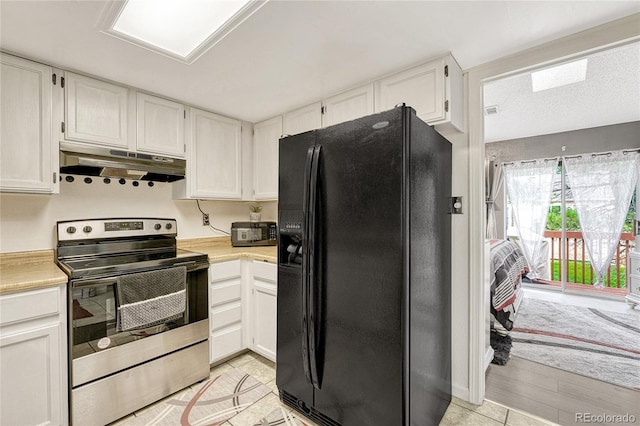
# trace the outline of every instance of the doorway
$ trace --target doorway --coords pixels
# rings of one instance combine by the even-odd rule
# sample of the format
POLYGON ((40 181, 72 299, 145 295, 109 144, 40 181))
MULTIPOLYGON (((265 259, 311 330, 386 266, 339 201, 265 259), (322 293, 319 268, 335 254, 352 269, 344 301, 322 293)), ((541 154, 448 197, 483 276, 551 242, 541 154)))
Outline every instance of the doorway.
POLYGON ((635 345, 633 332, 621 325, 640 320, 640 313, 628 309, 622 298, 628 293, 625 284, 628 254, 635 246, 635 236, 628 231, 618 237, 622 224, 619 220, 626 219, 630 231, 635 213, 632 194, 636 177, 636 154, 640 148, 637 136, 640 132, 640 84, 636 81, 640 67, 640 43, 631 43, 571 57, 483 83, 485 146, 485 159, 502 165, 505 170, 507 195, 503 195, 502 223, 494 228, 503 232, 497 237, 514 239, 527 258, 528 269, 523 277, 524 298, 513 318, 513 328, 502 334, 513 343, 512 356, 627 388, 640 388, 640 374, 631 373, 640 360, 640 344, 635 345), (618 115, 609 114, 604 122, 602 114, 592 114, 608 99, 613 100, 618 115), (615 218, 597 207, 603 202, 603 192, 607 192, 611 205, 625 206, 627 210, 615 209, 615 218), (604 248, 594 243, 593 234, 614 234, 617 239, 604 248), (536 76, 544 72, 556 75, 542 88, 536 86, 536 76), (619 302, 603 309, 602 297, 618 297, 619 302), (620 180, 617 160, 625 164, 625 178, 620 180), (613 68, 619 73, 609 81, 603 76, 613 68), (550 297, 538 290, 554 290, 562 294, 550 297), (593 202, 599 217, 589 210, 585 200, 593 202), (573 293, 590 294, 588 298, 564 297, 573 293), (629 82, 618 87, 608 85, 612 81, 629 82), (594 224, 602 227, 594 232, 594 224), (578 101, 574 112, 572 103, 578 101))
POLYGON ((589 53, 593 53, 615 46, 619 46, 640 40, 640 33, 638 29, 638 16, 603 25, 581 33, 579 37, 568 37, 531 49, 516 56, 512 56, 477 67, 468 71, 467 76, 469 99, 469 204, 469 215, 468 220, 470 249, 469 254, 469 400, 474 403, 479 403, 484 399, 486 341, 484 317, 488 303, 483 284, 486 279, 484 263, 484 247, 486 226, 485 215, 484 182, 484 161, 485 155, 484 125, 482 87, 488 82, 544 65, 556 63, 589 53))

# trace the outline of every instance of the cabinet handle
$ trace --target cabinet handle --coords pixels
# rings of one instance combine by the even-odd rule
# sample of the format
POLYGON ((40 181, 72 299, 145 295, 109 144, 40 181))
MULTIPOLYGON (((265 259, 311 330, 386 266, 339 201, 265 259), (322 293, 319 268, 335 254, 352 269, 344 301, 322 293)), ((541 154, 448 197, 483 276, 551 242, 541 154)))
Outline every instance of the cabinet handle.
POLYGON ((56 184, 57 182, 57 173, 55 172, 53 172, 53 183, 56 184))

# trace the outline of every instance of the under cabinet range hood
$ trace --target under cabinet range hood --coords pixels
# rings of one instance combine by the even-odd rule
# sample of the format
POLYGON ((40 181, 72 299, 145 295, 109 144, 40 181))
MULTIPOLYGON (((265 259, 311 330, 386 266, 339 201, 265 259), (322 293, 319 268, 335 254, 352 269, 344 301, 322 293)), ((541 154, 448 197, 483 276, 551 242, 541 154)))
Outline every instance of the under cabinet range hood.
POLYGON ((164 182, 173 182, 185 178, 186 160, 157 155, 120 150, 115 148, 92 146, 60 141, 60 173, 65 174, 108 177, 113 178, 124 178, 147 181, 164 182))

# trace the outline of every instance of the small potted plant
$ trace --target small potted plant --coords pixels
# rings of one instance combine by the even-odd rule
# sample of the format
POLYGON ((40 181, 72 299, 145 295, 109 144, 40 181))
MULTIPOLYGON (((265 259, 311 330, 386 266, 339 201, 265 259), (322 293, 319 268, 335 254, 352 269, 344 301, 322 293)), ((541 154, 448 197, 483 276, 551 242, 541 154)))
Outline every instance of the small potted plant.
POLYGON ((262 205, 258 204, 254 204, 250 206, 250 221, 252 222, 256 222, 260 221, 261 217, 262 205))

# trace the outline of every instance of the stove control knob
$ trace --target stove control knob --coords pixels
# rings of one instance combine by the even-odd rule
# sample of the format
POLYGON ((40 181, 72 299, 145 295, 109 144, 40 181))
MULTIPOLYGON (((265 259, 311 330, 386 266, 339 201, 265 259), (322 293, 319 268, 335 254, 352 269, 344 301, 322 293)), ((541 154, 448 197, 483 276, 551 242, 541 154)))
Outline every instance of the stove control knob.
POLYGON ((74 234, 76 232, 76 228, 72 226, 70 226, 66 228, 66 232, 70 234, 74 234))
POLYGON ((166 225, 166 229, 168 230, 172 229, 172 225, 171 223, 167 223, 166 225))
POLYGON ((154 225, 154 229, 156 230, 160 230, 162 226, 160 225, 162 224, 157 223, 154 225))
POLYGON ((84 226, 83 228, 83 232, 88 233, 90 233, 92 231, 92 227, 90 226, 84 226))

